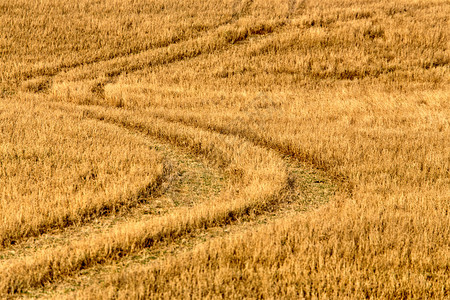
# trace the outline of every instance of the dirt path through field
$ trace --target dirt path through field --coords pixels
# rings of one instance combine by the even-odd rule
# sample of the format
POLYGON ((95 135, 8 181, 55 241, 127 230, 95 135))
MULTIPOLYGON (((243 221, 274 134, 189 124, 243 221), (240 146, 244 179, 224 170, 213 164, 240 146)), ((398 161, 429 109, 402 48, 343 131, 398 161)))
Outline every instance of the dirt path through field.
POLYGON ((132 221, 139 221, 165 214, 178 207, 190 206, 207 201, 217 196, 221 191, 225 177, 220 170, 210 165, 206 161, 196 157, 180 147, 175 147, 166 142, 146 136, 153 148, 163 154, 167 174, 160 187, 155 192, 140 200, 138 206, 117 208, 117 211, 100 216, 85 224, 76 225, 50 232, 18 242, 0 251, 0 263, 13 258, 25 257, 39 250, 67 244, 105 231, 114 226, 120 226, 132 221))
POLYGON ((196 230, 182 238, 166 243, 162 243, 152 247, 141 250, 131 255, 110 263, 100 265, 80 271, 76 275, 59 280, 44 287, 30 289, 20 296, 26 298, 35 298, 39 297, 59 299, 64 297, 73 298, 76 292, 93 285, 100 284, 110 278, 111 274, 124 273, 144 265, 148 267, 153 264, 157 264, 169 257, 176 256, 189 251, 204 243, 234 235, 261 229, 265 226, 281 219, 287 219, 315 208, 329 200, 335 189, 329 179, 313 170, 306 169, 294 160, 287 159, 289 163, 289 171, 292 182, 291 188, 288 192, 289 196, 286 201, 259 215, 246 216, 228 225, 196 230))
MULTIPOLYGON (((202 205, 206 207, 213 205, 228 180, 232 187, 240 185, 229 174, 217 167, 217 161, 209 165, 205 159, 209 156, 209 161, 217 156, 213 152, 202 155, 201 147, 211 147, 192 144, 195 148, 185 145, 189 152, 172 143, 161 141, 161 136, 147 128, 137 126, 114 117, 113 111, 108 118, 102 117, 102 110, 96 111, 95 106, 91 113, 87 113, 91 108, 84 108, 83 115, 88 118, 96 119, 100 122, 109 122, 125 128, 134 133, 144 135, 151 143, 155 149, 164 153, 168 172, 167 178, 156 195, 151 196, 136 207, 120 210, 114 214, 98 218, 94 221, 78 227, 72 226, 62 230, 32 238, 9 247, 0 253, 3 271, 21 268, 36 268, 46 261, 53 251, 77 252, 77 245, 88 245, 90 241, 101 240, 108 236, 113 238, 115 233, 130 225, 142 226, 156 218, 163 217, 167 213, 177 216, 177 210, 182 214, 190 207, 202 214, 202 205)), ((115 254, 113 249, 110 258, 93 263, 62 267, 58 270, 60 262, 51 267, 49 273, 41 279, 36 279, 35 275, 26 271, 20 278, 11 277, 12 291, 19 292, 33 291, 30 295, 46 293, 47 289, 60 292, 73 290, 85 282, 106 276, 114 269, 118 270, 125 267, 148 262, 191 249, 204 241, 253 228, 265 223, 310 209, 326 201, 334 191, 332 181, 312 170, 307 170, 294 159, 283 158, 287 170, 275 170, 287 174, 287 181, 282 191, 272 200, 267 200, 265 204, 245 204, 250 206, 240 213, 240 207, 233 208, 236 204, 223 203, 228 215, 223 220, 219 218, 217 222, 210 218, 205 225, 175 225, 193 227, 166 239, 162 236, 160 241, 144 245, 115 254), (45 287, 38 291, 34 289, 42 285, 45 287)), ((243 176, 237 168, 233 176, 243 176)), ((194 133, 200 130, 187 126, 194 133)), ((208 136, 216 133, 204 131, 208 136)), ((117 111, 121 115, 126 116, 125 112, 117 111)), ((68 105, 70 110, 77 106, 68 105)), ((221 160, 225 157, 216 157, 221 160)))

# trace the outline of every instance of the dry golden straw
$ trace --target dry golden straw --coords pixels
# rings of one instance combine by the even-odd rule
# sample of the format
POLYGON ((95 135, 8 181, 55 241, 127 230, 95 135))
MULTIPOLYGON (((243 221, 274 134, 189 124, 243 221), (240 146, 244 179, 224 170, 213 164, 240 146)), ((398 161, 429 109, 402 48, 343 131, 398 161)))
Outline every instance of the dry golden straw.
POLYGON ((447 0, 355 1, 213 0, 209 1, 139 0, 68 1, 56 0, 0 2, 0 296, 18 296, 92 299, 279 298, 429 298, 444 299, 450 297, 450 77, 449 26, 450 4, 447 0), (208 166, 222 182, 218 189, 199 166, 208 166), (203 181, 190 183, 182 172, 196 172, 203 181), (192 193, 181 200, 181 183, 192 193), (196 202, 196 194, 209 195, 196 202))

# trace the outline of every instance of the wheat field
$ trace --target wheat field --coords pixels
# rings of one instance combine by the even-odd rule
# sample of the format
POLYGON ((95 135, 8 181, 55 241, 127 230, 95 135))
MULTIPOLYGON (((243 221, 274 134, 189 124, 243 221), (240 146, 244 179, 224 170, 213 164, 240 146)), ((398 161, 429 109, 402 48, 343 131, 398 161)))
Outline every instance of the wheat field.
POLYGON ((270 0, 98 0, 63 1, 59 0, 0 0, 0 298, 113 299, 375 299, 444 299, 450 297, 450 2, 446 0, 326 0, 322 1, 270 0))

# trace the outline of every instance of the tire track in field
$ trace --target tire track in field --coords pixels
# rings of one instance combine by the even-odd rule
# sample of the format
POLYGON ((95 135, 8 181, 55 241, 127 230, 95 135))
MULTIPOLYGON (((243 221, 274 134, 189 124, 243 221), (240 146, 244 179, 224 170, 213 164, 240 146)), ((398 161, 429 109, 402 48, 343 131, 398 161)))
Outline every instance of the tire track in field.
MULTIPOLYGON (((332 188, 323 187, 318 184, 316 175, 311 174, 312 178, 308 178, 308 184, 304 182, 306 178, 302 175, 292 177, 296 182, 292 187, 290 198, 260 215, 248 216, 228 225, 196 230, 179 239, 167 243, 163 243, 150 248, 146 248, 129 256, 113 262, 86 269, 60 281, 55 282, 40 288, 34 288, 27 290, 26 297, 36 298, 45 297, 60 299, 66 295, 69 299, 74 298, 74 293, 92 285, 100 285, 104 282, 107 282, 111 275, 120 272, 126 272, 137 267, 150 267, 158 264, 170 257, 182 255, 193 250, 198 246, 205 243, 256 230, 263 230, 268 224, 272 224, 283 219, 292 218, 299 214, 307 212, 325 202, 333 192, 332 188), (320 192, 323 195, 317 196, 320 192)), ((291 165, 289 169, 292 173, 305 171, 302 166, 291 165)))
MULTIPOLYGON (((174 35, 174 36, 166 40, 158 42, 154 44, 144 48, 136 49, 132 50, 128 50, 104 57, 105 56, 94 57, 88 60, 80 61, 69 64, 62 64, 52 67, 45 66, 43 67, 26 72, 18 72, 11 77, 16 78, 22 81, 44 76, 53 77, 63 72, 66 72, 70 70, 75 69, 81 66, 87 66, 99 63, 110 61, 121 58, 135 55, 154 49, 167 47, 174 44, 181 43, 190 39, 185 37, 182 38, 178 35, 174 35)), ((225 21, 212 28, 212 30, 221 26, 227 23, 229 21, 225 21)), ((209 30, 202 30, 198 33, 207 32, 209 30)))
MULTIPOLYGON (((189 33, 180 37, 180 35, 175 35, 166 40, 160 41, 147 47, 132 50, 128 50, 107 56, 108 57, 101 56, 82 61, 78 61, 73 63, 63 63, 52 67, 46 66, 35 68, 29 71, 19 71, 12 75, 12 78, 16 81, 22 82, 22 85, 28 81, 41 77, 46 77, 41 84, 42 88, 46 89, 53 77, 55 77, 59 74, 69 72, 81 68, 88 68, 93 65, 117 61, 117 60, 135 57, 150 51, 188 42, 190 39, 189 33)), ((232 7, 232 14, 230 18, 215 25, 211 28, 203 28, 196 33, 200 36, 193 39, 193 41, 201 39, 206 35, 219 29, 224 26, 236 23, 239 19, 247 14, 254 0, 245 0, 242 8, 238 9, 237 8, 242 1, 238 0, 232 7)), ((108 77, 120 75, 120 73, 107 73, 108 77)), ((122 72, 127 72, 130 70, 125 70, 122 72)))
MULTIPOLYGON (((4 293, 13 294, 38 286, 47 285, 58 280, 72 277, 82 270, 122 259, 143 249, 151 249, 165 243, 170 243, 188 237, 192 232, 239 223, 243 219, 254 218, 276 210, 279 205, 290 201, 295 180, 288 176, 285 162, 272 151, 260 147, 241 139, 174 123, 145 118, 140 121, 133 119, 133 115, 119 110, 114 110, 97 107, 87 107, 80 111, 86 117, 112 123, 130 130, 165 139, 173 144, 187 148, 196 155, 205 157, 220 167, 226 168, 226 174, 232 177, 232 192, 225 195, 223 199, 218 199, 213 203, 206 203, 194 206, 188 210, 184 209, 177 210, 172 214, 146 222, 139 222, 124 230, 116 229, 80 242, 50 250, 41 250, 25 260, 17 259, 10 261, 6 267, 0 269, 0 290, 4 293), (251 159, 247 168, 245 159, 251 159)), ((50 104, 59 107, 64 110, 63 104, 50 104)))
MULTIPOLYGON (((192 59, 203 54, 209 54, 228 49, 237 43, 245 41, 253 37, 267 35, 280 30, 289 24, 289 18, 294 14, 296 2, 289 3, 288 11, 285 20, 265 20, 261 22, 239 27, 240 26, 233 26, 239 19, 249 13, 251 7, 254 1, 245 1, 237 14, 233 14, 230 20, 221 23, 217 26, 194 39, 189 39, 170 44, 165 47, 154 48, 129 55, 119 56, 111 59, 101 60, 96 62, 78 65, 72 68, 68 68, 51 75, 52 79, 48 82, 41 83, 47 87, 44 89, 50 89, 56 84, 89 80, 95 81, 90 88, 92 92, 101 96, 105 84, 114 82, 117 77, 125 73, 131 73, 148 68, 158 67, 157 66, 170 64, 187 59, 192 59)), ((22 84, 27 86, 27 81, 22 84)))
MULTIPOLYGON (((260 210, 247 213, 223 225, 202 227, 190 231, 177 238, 164 242, 154 244, 143 248, 112 262, 86 268, 81 272, 74 272, 70 277, 64 277, 62 282, 55 282, 51 281, 42 289, 31 288, 31 297, 55 292, 62 293, 68 289, 73 290, 82 286, 86 286, 89 282, 101 280, 108 277, 109 273, 117 268, 121 269, 126 267, 155 262, 164 258, 168 255, 173 255, 190 250, 195 246, 208 240, 223 237, 227 235, 249 230, 253 230, 260 225, 294 215, 314 207, 327 200, 333 192, 332 188, 323 186, 331 182, 325 183, 326 179, 319 179, 310 172, 305 172, 303 167, 294 160, 286 158, 289 176, 287 186, 278 200, 272 202, 266 207, 260 210)), ((105 120, 104 116, 97 116, 99 120, 111 122, 111 119, 105 120)), ((126 127, 130 130, 136 130, 136 126, 126 127)), ((124 122, 120 122, 120 126, 125 126, 124 122)), ((85 114, 90 118, 94 115, 85 114)))
POLYGON ((121 57, 119 58, 81 67, 75 69, 71 69, 55 78, 57 82, 71 82, 83 80, 90 80, 102 78, 99 82, 101 84, 113 82, 115 78, 125 73, 131 73, 148 68, 151 68, 197 57, 203 54, 209 54, 228 49, 234 44, 248 39, 252 36, 265 35, 269 34, 283 27, 287 23, 284 21, 278 21, 280 22, 254 24, 245 28, 234 28, 230 25, 226 28, 220 28, 211 34, 207 34, 193 40, 189 40, 162 48, 155 49, 134 55, 121 57))
POLYGON ((9 236, 0 242, 0 261, 9 255, 4 254, 11 251, 11 248, 21 244, 28 239, 32 239, 33 240, 52 231, 65 230, 66 228, 83 226, 85 224, 89 224, 100 218, 122 213, 125 211, 133 210, 148 203, 149 199, 155 198, 162 193, 163 186, 171 175, 171 170, 165 167, 163 174, 157 177, 155 181, 143 187, 138 191, 123 199, 118 199, 109 203, 105 203, 98 207, 88 208, 79 210, 77 216, 65 215, 64 218, 64 222, 54 221, 52 223, 48 222, 31 231, 26 232, 25 235, 14 235, 14 231, 4 232, 9 236))
POLYGON ((181 124, 226 135, 232 135, 246 140, 258 146, 275 151, 286 157, 290 157, 301 163, 306 163, 312 165, 313 167, 326 173, 331 177, 337 186, 339 186, 341 191, 349 195, 352 195, 354 187, 346 175, 336 173, 330 174, 328 165, 310 154, 302 151, 301 149, 294 149, 294 147, 282 145, 281 141, 266 138, 262 132, 258 132, 242 127, 230 126, 221 122, 219 118, 200 116, 194 113, 187 112, 182 115, 171 114, 158 112, 150 112, 153 117, 159 118, 169 122, 177 122, 181 124))
POLYGON ((165 169, 164 180, 160 181, 152 190, 144 189, 136 197, 139 201, 127 203, 122 206, 115 206, 113 210, 105 208, 101 214, 88 215, 82 224, 66 224, 66 227, 54 229, 37 236, 32 236, 15 241, 15 243, 0 250, 0 265, 8 260, 29 256, 39 250, 68 244, 76 240, 84 239, 90 235, 97 234, 112 227, 132 221, 137 221, 167 214, 170 210, 186 206, 192 206, 207 201, 217 196, 221 191, 224 179, 224 175, 217 169, 205 164, 182 149, 178 149, 167 143, 146 137, 152 143, 152 148, 163 153, 165 160, 165 169))

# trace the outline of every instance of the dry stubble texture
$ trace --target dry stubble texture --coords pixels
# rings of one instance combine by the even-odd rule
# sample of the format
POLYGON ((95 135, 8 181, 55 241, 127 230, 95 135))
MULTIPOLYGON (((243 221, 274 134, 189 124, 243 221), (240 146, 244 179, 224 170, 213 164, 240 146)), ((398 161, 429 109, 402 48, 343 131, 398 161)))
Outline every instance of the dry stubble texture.
MULTIPOLYGON (((75 103, 45 104, 52 108, 51 124, 62 124, 53 116, 72 114, 80 117, 79 126, 95 123, 95 128, 113 127, 160 138, 185 148, 227 171, 230 180, 222 196, 186 211, 178 210, 155 222, 172 229, 165 231, 156 224, 150 235, 169 240, 195 229, 226 224, 238 216, 251 215, 247 208, 262 213, 281 199, 289 179, 281 154, 326 172, 339 187, 339 191, 329 204, 315 211, 276 221, 259 229, 211 241, 183 254, 146 266, 130 268, 88 285, 69 297, 102 298, 209 298, 299 298, 445 298, 449 296, 450 218, 450 161, 448 16, 450 9, 449 1, 272 1, 143 2, 81 2, 77 5, 58 1, 22 2, 16 7, 2 2, 2 26, 6 28, 1 39, 2 97, 16 94, 13 101, 20 103, 28 93, 43 103, 51 101, 75 103), (30 44, 28 32, 35 32, 39 38, 30 44), (41 16, 45 13, 54 16, 51 22, 41 16)), ((18 271, 3 277, 2 291, 14 292, 70 276, 87 265, 115 261, 141 247, 146 247, 148 222, 131 226, 118 235, 97 235, 78 245, 79 253, 62 248, 52 257, 43 252, 32 257, 28 265, 17 260, 18 271), (71 263, 63 264, 64 256, 57 253, 68 253, 71 263), (99 245, 115 236, 106 248, 99 245)), ((34 149, 16 140, 13 144, 34 149)), ((25 123, 23 133, 32 132, 25 123)))

